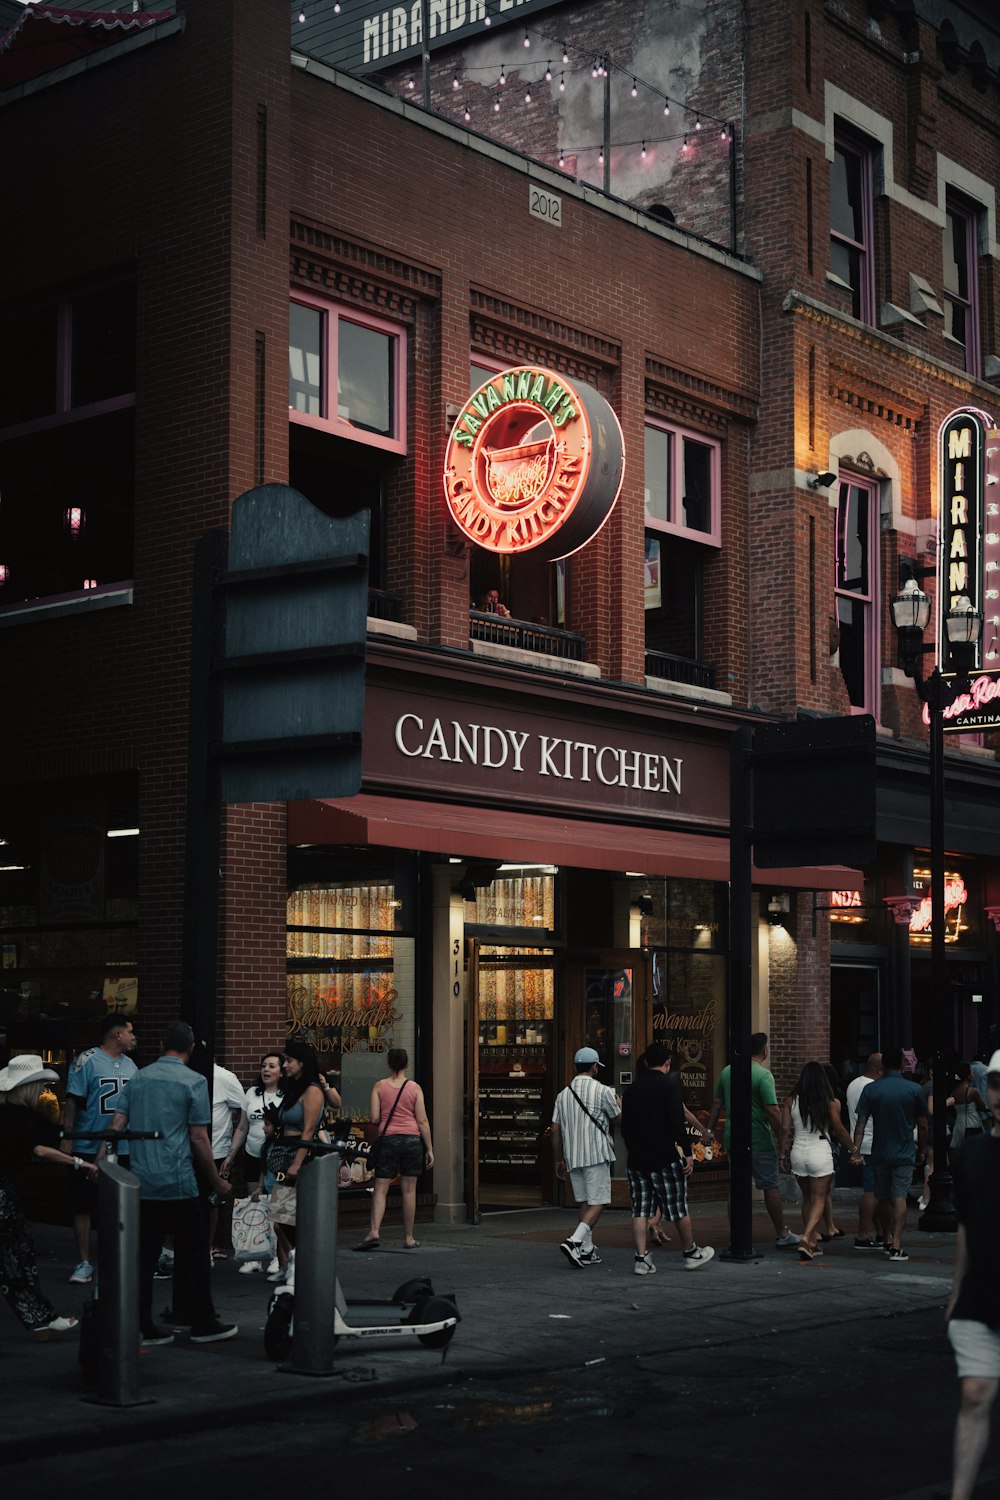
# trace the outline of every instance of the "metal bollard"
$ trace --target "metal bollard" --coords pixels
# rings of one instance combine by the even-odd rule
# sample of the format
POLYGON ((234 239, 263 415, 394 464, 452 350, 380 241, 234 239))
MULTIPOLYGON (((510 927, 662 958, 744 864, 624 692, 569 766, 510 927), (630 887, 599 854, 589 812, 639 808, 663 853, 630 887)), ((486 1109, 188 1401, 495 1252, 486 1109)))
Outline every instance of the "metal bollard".
POLYGON ((98 1225, 100 1241, 100 1259, 97 1315, 98 1394, 83 1399, 110 1406, 125 1407, 144 1403, 139 1393, 139 1216, 140 1184, 132 1173, 121 1168, 113 1158, 99 1162, 98 1197, 98 1225))
POLYGON ((336 1340, 335 1321, 337 1276, 336 1267, 339 1153, 334 1151, 313 1158, 301 1175, 297 1188, 294 1334, 291 1363, 283 1368, 291 1372, 318 1376, 333 1374, 333 1354, 336 1340))

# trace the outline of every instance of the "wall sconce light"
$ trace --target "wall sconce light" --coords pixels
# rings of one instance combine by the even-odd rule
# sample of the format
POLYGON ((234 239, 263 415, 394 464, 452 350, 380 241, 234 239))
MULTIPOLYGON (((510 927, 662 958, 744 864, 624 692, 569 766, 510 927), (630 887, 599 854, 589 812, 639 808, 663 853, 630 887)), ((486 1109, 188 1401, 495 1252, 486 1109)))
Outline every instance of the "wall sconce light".
POLYGON ((456 889, 465 902, 475 902, 477 899, 477 889, 471 879, 466 878, 461 881, 456 889))
POLYGON ((808 479, 808 487, 812 490, 827 489, 837 480, 837 474, 831 471, 821 471, 814 475, 808 479))
POLYGON ((788 893, 774 893, 769 899, 767 905, 767 915, 770 925, 783 926, 790 912, 790 897, 788 893))

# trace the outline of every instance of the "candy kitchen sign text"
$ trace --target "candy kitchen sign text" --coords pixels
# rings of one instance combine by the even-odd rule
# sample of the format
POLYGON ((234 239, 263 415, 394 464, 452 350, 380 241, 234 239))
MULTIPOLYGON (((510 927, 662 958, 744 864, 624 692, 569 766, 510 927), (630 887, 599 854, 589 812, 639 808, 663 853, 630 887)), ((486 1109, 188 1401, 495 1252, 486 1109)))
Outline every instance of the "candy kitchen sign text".
POLYGON ((396 748, 403 756, 551 778, 558 781, 586 782, 678 797, 682 791, 683 759, 612 743, 597 743, 482 723, 426 718, 414 713, 404 713, 395 720, 394 735, 396 748))

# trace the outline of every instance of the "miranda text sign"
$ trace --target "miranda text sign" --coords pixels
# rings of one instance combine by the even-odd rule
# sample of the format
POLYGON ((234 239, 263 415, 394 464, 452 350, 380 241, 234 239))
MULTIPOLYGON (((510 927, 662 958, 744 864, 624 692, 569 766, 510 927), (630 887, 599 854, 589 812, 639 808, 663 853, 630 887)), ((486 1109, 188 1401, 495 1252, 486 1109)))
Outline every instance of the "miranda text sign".
POLYGON ((944 729, 958 733, 1000 726, 1000 435, 987 412, 961 407, 943 422, 940 437, 940 485, 938 607, 938 641, 942 670, 946 671, 944 619, 964 595, 983 618, 982 635, 969 685, 944 712, 944 729))

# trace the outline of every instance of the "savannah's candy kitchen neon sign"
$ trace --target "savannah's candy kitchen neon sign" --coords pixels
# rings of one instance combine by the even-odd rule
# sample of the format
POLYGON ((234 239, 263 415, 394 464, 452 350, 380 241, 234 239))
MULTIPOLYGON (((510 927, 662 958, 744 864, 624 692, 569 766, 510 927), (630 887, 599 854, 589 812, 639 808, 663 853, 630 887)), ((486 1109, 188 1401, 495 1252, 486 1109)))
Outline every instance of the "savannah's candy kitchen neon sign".
POLYGON ((498 372, 469 398, 453 427, 445 455, 444 490, 451 517, 470 542, 497 553, 513 554, 530 550, 548 561, 568 556, 589 542, 607 521, 620 493, 624 464, 624 444, 616 413, 598 392, 581 381, 570 382, 544 367, 525 366, 498 372))

